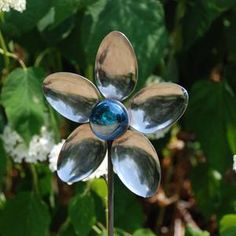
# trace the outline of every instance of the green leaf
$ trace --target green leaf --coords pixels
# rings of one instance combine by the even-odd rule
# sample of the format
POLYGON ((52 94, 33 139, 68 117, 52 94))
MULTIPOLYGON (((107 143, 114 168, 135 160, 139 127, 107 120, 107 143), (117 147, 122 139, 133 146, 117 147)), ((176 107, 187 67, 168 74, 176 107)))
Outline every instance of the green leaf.
POLYGON ((95 192, 101 199, 104 202, 104 204, 107 199, 108 190, 106 181, 102 178, 98 178, 100 179, 94 179, 89 183, 90 185, 91 190, 95 192))
POLYGON ((177 62, 174 56, 175 55, 170 55, 168 59, 167 65, 166 66, 163 72, 162 76, 165 81, 178 82, 178 76, 179 74, 177 62))
POLYGON ((7 158, 6 155, 3 145, 1 138, 0 140, 0 184, 2 184, 4 176, 5 176, 6 172, 7 159, 5 158, 7 158))
POLYGON ((0 222, 1 234, 5 236, 17 236, 21 235, 34 236, 46 236, 48 232, 48 229, 50 221, 50 216, 48 210, 46 206, 37 196, 32 193, 24 192, 19 194, 13 199, 7 201, 4 209, 0 213, 0 222))
POLYGON ((43 39, 51 45, 53 46, 60 41, 61 41, 67 38, 71 33, 71 32, 76 25, 76 13, 83 8, 86 8, 86 6, 92 3, 97 0, 54 0, 53 6, 44 17, 40 20, 38 24, 38 28, 41 33, 43 39))
MULTIPOLYGON (((236 93, 236 81, 235 77, 236 73, 236 64, 233 64, 225 66, 224 71, 224 76, 232 89, 233 89, 234 93, 236 93)), ((235 58, 236 56, 236 49, 235 51, 235 58)), ((236 22, 235 20, 235 24, 236 26, 236 22)))
POLYGON ((0 106, 0 135, 3 131, 4 127, 6 124, 6 118, 4 112, 4 110, 2 106, 0 106))
POLYGON ((197 203, 199 207, 207 218, 211 218, 210 217, 213 212, 217 212, 219 208, 221 205, 221 182, 222 176, 216 171, 208 168, 208 166, 204 165, 200 165, 194 168, 193 167, 191 178, 192 184, 196 199, 197 199, 197 203), (208 204, 210 200, 211 204, 208 204), (201 186, 201 188, 198 187, 201 186))
POLYGON ((115 194, 114 203, 115 209, 114 222, 115 226, 124 230, 131 233, 132 232, 138 229, 142 228, 144 222, 144 218, 141 205, 137 200, 137 198, 126 188, 124 186, 117 177, 116 179, 115 177, 115 194), (127 215, 132 215, 132 217, 129 217, 129 224, 127 224, 127 215))
POLYGON ((129 236, 128 233, 127 233, 121 229, 114 229, 114 236, 129 236))
MULTIPOLYGON (((234 60, 234 63, 236 60, 236 43, 235 45, 236 37, 236 33, 235 35, 236 29, 236 8, 235 8, 230 12, 231 13, 226 15, 223 22, 225 26, 224 29, 225 29, 225 33, 227 41, 227 46, 229 55, 229 59, 230 58, 234 60)), ((235 63, 234 64, 235 67, 235 63)))
POLYGON ((186 124, 190 130, 195 132, 208 161, 211 167, 221 172, 226 170, 232 163, 232 157, 234 153, 230 149, 230 144, 234 149, 234 144, 236 128, 236 98, 229 86, 224 82, 200 81, 194 85, 190 95, 190 100, 187 113, 186 114, 186 124))
POLYGON ((48 12, 52 4, 52 0, 43 1, 39 0, 27 0, 26 9, 26 10, 21 13, 16 11, 11 11, 8 13, 4 14, 4 24, 2 25, 3 29, 8 35, 13 36, 18 36, 29 31, 35 27, 40 19, 48 12))
POLYGON ((223 236, 235 236, 236 234, 236 214, 229 214, 227 215, 226 215, 221 219, 220 224, 220 235, 223 236))
POLYGON ((191 178, 192 186, 198 207, 203 215, 208 219, 214 214, 219 218, 223 215, 236 209, 236 198, 235 200, 236 192, 236 184, 230 184, 227 179, 226 181, 219 172, 213 169, 205 164, 201 164, 192 168, 191 174, 191 178))
POLYGON ((231 227, 236 227, 236 214, 228 214, 224 216, 223 217, 220 221, 220 227, 221 231, 223 231, 228 228, 231 227))
POLYGON ((54 24, 55 26, 59 24, 67 18, 76 13, 77 10, 81 8, 82 4, 82 0, 55 0, 54 3, 55 15, 54 24))
POLYGON ((59 236, 76 236, 76 234, 73 226, 69 221, 68 224, 62 226, 62 228, 60 230, 59 236))
POLYGON ((53 194, 52 183, 52 178, 53 174, 46 164, 44 163, 42 164, 40 163, 37 164, 37 169, 38 181, 38 185, 39 191, 42 197, 47 197, 51 194, 53 194))
MULTIPOLYGON (((41 31, 42 38, 52 46, 55 46, 55 44, 62 40, 67 38, 69 36, 75 25, 75 19, 72 17, 70 17, 68 18, 55 27, 52 25, 46 26, 42 32, 41 31)), ((41 24, 40 27, 43 27, 41 24)))
POLYGON ((140 86, 144 84, 146 79, 151 73, 162 58, 165 47, 167 43, 167 36, 164 18, 164 13, 162 5, 159 1, 155 0, 146 1, 146 0, 135 1, 131 0, 115 0, 117 1, 108 0, 104 8, 104 1, 98 1, 101 3, 100 8, 97 9, 99 2, 89 7, 82 24, 82 39, 85 51, 85 53, 89 58, 88 64, 93 65, 97 50, 101 41, 110 31, 117 30, 123 32, 128 37, 132 44, 136 53, 139 65, 139 84, 140 86))
POLYGON ((227 136, 230 148, 231 148, 232 153, 236 154, 236 129, 235 131, 236 118, 235 113, 232 112, 235 112, 235 108, 231 107, 229 107, 229 112, 231 112, 227 118, 226 117, 227 121, 226 126, 227 136))
POLYGON ((71 201, 69 207, 69 215, 72 225, 73 225, 77 235, 81 235, 85 236, 88 235, 91 230, 92 226, 94 225, 96 221, 95 214, 95 208, 94 201, 91 195, 87 193, 88 194, 80 194, 74 197, 71 201))
POLYGON ((235 154, 236 154, 236 97, 230 87, 227 87, 228 91, 228 92, 225 96, 225 101, 224 99, 225 104, 224 105, 227 112, 227 114, 225 114, 226 129, 227 135, 227 139, 232 153, 235 154))
POLYGON ((151 230, 147 229, 138 229, 140 230, 136 230, 133 235, 134 236, 155 236, 155 235, 151 230))
POLYGON ((28 142, 34 134, 39 133, 41 127, 44 121, 44 109, 45 109, 41 87, 42 78, 44 77, 44 73, 41 69, 33 68, 26 69, 16 69, 8 75, 4 83, 2 94, 2 102, 5 108, 7 116, 10 126, 17 130, 20 135, 28 142))
POLYGON ((235 236, 236 234, 236 227, 231 227, 229 228, 228 228, 221 233, 220 236, 235 236))
POLYGON ((196 229, 192 227, 189 225, 187 225, 186 228, 185 236, 210 236, 209 232, 200 230, 201 229, 196 229))
POLYGON ((204 35, 204 34, 209 28, 214 20, 224 12, 231 8, 231 7, 235 6, 235 0, 227 0, 223 1, 207 0, 209 1, 201 0, 197 1, 191 0, 192 1, 187 1, 185 11, 186 13, 182 20, 183 33, 184 43, 184 47, 187 48, 191 46, 195 41, 198 38, 204 35))
MULTIPOLYGON (((115 228, 114 231, 114 236, 130 236, 130 234, 129 234, 123 230, 121 229, 115 228)), ((101 236, 107 236, 108 234, 108 233, 106 230, 104 231, 100 234, 98 235, 101 236)))
POLYGON ((55 9, 55 13, 54 26, 58 25, 59 24, 63 21, 69 17, 73 15, 79 10, 82 8, 84 8, 89 5, 96 1, 97 0, 54 0, 53 8, 55 9))

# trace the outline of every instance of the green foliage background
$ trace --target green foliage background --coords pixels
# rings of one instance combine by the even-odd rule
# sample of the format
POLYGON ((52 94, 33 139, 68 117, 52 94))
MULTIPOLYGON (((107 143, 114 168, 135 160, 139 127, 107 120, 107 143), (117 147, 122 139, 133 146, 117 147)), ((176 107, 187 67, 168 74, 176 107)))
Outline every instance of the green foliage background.
MULTIPOLYGON (((159 155, 163 171, 161 188, 154 198, 145 200, 136 197, 131 193, 116 179, 115 204, 115 219, 116 235, 150 236, 155 235, 174 235, 176 228, 176 221, 180 220, 184 234, 188 236, 205 236, 209 235, 232 236, 236 235, 236 175, 233 169, 233 156, 236 151, 236 0, 178 0, 60 0, 27 0, 27 8, 22 14, 12 10, 8 13, 1 12, 0 57, 1 78, 0 83, 0 133, 7 123, 20 134, 28 144, 34 134, 38 134, 47 117, 49 117, 50 128, 54 132, 56 142, 65 137, 77 126, 62 119, 48 107, 42 95, 41 84, 47 74, 58 71, 65 71, 78 73, 92 80, 95 55, 102 38, 113 29, 125 33, 133 45, 137 56, 139 67, 139 77, 137 90, 143 87, 150 79, 175 82, 184 86, 190 93, 189 106, 184 116, 179 122, 164 138, 152 141, 159 155), (184 149, 170 148, 173 141, 184 141, 184 149)), ((47 235, 70 236, 106 235, 105 210, 107 189, 103 178, 68 186, 60 182, 55 174, 50 172, 47 163, 30 164, 26 163, 16 164, 6 152, 0 139, 0 236, 43 236, 47 235)))

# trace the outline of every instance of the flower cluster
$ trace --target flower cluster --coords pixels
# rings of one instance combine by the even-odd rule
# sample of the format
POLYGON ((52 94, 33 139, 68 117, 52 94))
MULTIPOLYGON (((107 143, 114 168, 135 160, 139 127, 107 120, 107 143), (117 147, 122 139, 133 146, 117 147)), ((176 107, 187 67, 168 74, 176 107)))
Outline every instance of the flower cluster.
MULTIPOLYGON (((48 156, 49 160, 49 167, 52 172, 53 172, 57 171, 57 163, 60 151, 61 151, 62 147, 65 142, 65 141, 63 138, 62 141, 55 145, 53 147, 51 151, 48 156)), ((87 181, 92 179, 99 178, 106 175, 108 171, 107 162, 107 154, 104 159, 100 165, 96 170, 96 171, 92 173, 89 177, 86 178, 82 181, 87 181)))
POLYGON ((11 8, 17 11, 22 12, 26 9, 26 0, 0 0, 0 11, 4 11, 6 12, 10 11, 10 7, 11 8))
POLYGON ((233 169, 236 173, 236 153, 233 157, 233 169))
MULTIPOLYGON (((57 171, 57 162, 60 151, 62 147, 65 142, 64 138, 57 144, 54 143, 53 133, 48 131, 48 130, 44 125, 41 129, 40 135, 34 135, 31 140, 28 147, 21 136, 17 132, 13 130, 7 125, 4 129, 3 133, 0 137, 3 141, 5 149, 8 155, 12 157, 14 162, 19 163, 23 161, 30 163, 36 163, 40 161, 45 161, 48 159, 49 163, 49 167, 52 172, 57 171)), ((107 174, 107 157, 104 160, 95 172, 90 176, 83 181, 92 180, 90 179, 98 178, 107 174)))
POLYGON ((86 181, 102 177, 106 176, 108 173, 108 158, 107 153, 104 159, 100 165, 91 175, 84 179, 82 180, 85 181, 86 181))
POLYGON ((54 145, 54 142, 53 133, 48 131, 44 125, 41 129, 40 135, 34 135, 31 140, 28 147, 27 146, 23 139, 17 132, 13 130, 8 126, 6 126, 1 137, 3 141, 6 152, 12 157, 15 162, 20 163, 24 160, 25 161, 29 163, 36 163, 39 161, 45 161, 47 158, 54 145))
POLYGON ((48 157, 49 157, 49 167, 52 172, 56 171, 57 169, 57 162, 60 151, 65 141, 64 138, 61 142, 53 146, 53 147, 48 157))

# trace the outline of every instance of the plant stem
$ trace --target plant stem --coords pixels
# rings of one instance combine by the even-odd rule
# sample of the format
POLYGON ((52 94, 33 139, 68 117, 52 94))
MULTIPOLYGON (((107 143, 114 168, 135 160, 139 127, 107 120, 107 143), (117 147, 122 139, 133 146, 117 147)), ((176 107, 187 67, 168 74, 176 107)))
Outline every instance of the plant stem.
POLYGON ((37 194, 39 194, 38 183, 38 178, 35 166, 34 164, 29 164, 30 169, 32 176, 32 183, 35 194, 39 195, 37 194))
POLYGON ((21 59, 16 55, 10 52, 6 51, 4 51, 1 47, 0 50, 0 54, 2 54, 8 58, 12 58, 18 61, 18 62, 25 71, 27 68, 23 60, 21 59))
POLYGON ((2 54, 3 54, 5 65, 6 69, 8 69, 9 65, 9 59, 7 55, 7 47, 3 36, 1 30, 0 33, 0 44, 2 48, 3 52, 2 54))
POLYGON ((108 149, 108 176, 107 180, 108 186, 108 217, 107 222, 108 236, 113 236, 114 218, 114 178, 113 167, 111 157, 111 151, 112 141, 108 141, 107 143, 108 149))

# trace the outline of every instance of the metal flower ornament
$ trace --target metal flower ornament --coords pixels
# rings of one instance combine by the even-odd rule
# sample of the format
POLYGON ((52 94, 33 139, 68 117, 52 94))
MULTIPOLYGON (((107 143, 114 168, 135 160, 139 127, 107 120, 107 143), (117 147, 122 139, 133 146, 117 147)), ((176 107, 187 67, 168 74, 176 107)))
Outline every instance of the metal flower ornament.
POLYGON ((88 80, 80 75, 62 72, 49 75, 44 81, 43 86, 44 93, 47 100, 55 110, 65 117, 75 122, 82 123, 67 139, 60 153, 57 164, 58 168, 57 172, 59 177, 66 182, 76 182, 86 178, 97 169, 103 160, 108 148, 108 171, 112 172, 113 169, 125 186, 134 193, 143 197, 149 197, 155 194, 158 188, 160 181, 160 163, 156 152, 150 141, 141 133, 148 134, 158 132, 170 126, 181 117, 187 107, 188 99, 188 92, 182 87, 173 83, 160 83, 146 87, 141 90, 130 99, 126 108, 121 102, 125 100, 131 93, 134 89, 137 82, 138 67, 136 57, 133 48, 126 36, 120 32, 115 31, 108 34, 101 43, 97 53, 95 64, 95 78, 98 89, 88 80))

